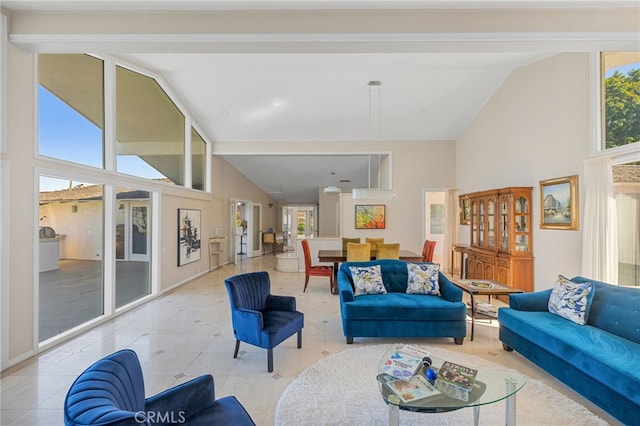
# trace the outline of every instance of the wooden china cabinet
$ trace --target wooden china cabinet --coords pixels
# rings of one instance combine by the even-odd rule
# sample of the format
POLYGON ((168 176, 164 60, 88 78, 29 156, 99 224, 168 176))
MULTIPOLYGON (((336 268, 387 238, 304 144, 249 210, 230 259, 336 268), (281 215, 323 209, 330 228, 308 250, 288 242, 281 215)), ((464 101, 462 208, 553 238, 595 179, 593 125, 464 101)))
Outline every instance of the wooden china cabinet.
POLYGON ((466 194, 470 203, 470 226, 471 238, 469 252, 468 278, 473 279, 489 280, 528 292, 533 291, 533 272, 532 209, 532 187, 509 187, 466 194))

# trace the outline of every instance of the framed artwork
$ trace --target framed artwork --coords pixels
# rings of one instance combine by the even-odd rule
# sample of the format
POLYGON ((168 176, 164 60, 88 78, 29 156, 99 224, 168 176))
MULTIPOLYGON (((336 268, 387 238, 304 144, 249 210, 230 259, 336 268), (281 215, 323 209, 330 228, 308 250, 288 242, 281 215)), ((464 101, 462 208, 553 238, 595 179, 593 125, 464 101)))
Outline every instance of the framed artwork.
POLYGON ((355 205, 355 229, 385 229, 385 205, 355 205))
POLYGON ((178 209, 178 266, 182 266, 189 263, 200 260, 201 256, 201 211, 189 209, 178 209))
POLYGON ((545 229, 574 230, 578 230, 578 176, 574 175, 565 177, 540 181, 540 194, 541 216, 540 228, 545 229))
POLYGON ((470 212, 470 201, 467 195, 459 195, 460 218, 460 224, 465 225, 470 224, 471 210, 470 212))

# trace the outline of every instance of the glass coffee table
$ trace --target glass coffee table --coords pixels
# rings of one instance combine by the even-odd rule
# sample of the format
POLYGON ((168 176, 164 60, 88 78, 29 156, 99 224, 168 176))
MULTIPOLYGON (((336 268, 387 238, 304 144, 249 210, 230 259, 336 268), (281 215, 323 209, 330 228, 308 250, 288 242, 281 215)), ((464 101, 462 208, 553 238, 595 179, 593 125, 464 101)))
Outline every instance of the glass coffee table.
MULTIPOLYGON (((382 397, 389 407, 389 426, 399 426, 399 410, 403 410, 424 413, 440 413, 458 410, 464 408, 473 407, 474 426, 478 425, 480 409, 484 405, 488 405, 506 399, 505 422, 507 426, 516 425, 516 393, 524 387, 527 381, 526 377, 520 374, 508 371, 487 369, 465 364, 465 366, 477 369, 477 374, 473 383, 473 387, 468 396, 468 401, 454 398, 439 392, 433 395, 410 401, 404 402, 390 389, 389 376, 385 373, 380 373, 385 363, 393 353, 403 346, 391 346, 382 357, 379 365, 377 379, 382 397)), ((439 370, 442 364, 446 361, 430 355, 432 362, 431 368, 439 370)), ((415 375, 425 376, 426 370, 424 366, 420 366, 415 375)), ((434 381, 429 381, 432 385, 434 381)))

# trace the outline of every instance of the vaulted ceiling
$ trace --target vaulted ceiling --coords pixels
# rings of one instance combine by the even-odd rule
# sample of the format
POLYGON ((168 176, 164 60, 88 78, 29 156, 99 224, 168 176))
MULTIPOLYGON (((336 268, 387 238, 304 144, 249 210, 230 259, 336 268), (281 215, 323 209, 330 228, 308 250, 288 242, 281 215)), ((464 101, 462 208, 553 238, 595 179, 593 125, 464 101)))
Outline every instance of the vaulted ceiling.
MULTIPOLYGON (((191 113, 198 127, 214 145, 214 154, 222 156, 281 203, 317 203, 318 188, 327 185, 357 186, 366 186, 369 157, 364 149, 350 150, 349 143, 373 140, 386 141, 455 141, 509 75, 518 68, 565 51, 587 51, 603 44, 593 43, 589 34, 576 41, 576 32, 559 33, 557 23, 533 35, 515 28, 491 33, 490 15, 485 14, 477 32, 457 30, 452 20, 450 33, 427 34, 407 33, 325 34, 311 33, 221 35, 227 38, 212 48, 209 39, 196 37, 197 45, 182 33, 173 40, 159 38, 155 44, 136 49, 100 44, 100 50, 132 66, 148 70, 165 80, 169 88, 191 113), (372 105, 367 84, 371 80, 381 80, 379 104, 372 105), (371 108, 380 109, 376 121, 380 127, 371 133, 371 108), (329 153, 321 146, 328 143, 341 147, 329 153)), ((263 10, 272 11, 426 9, 476 12, 495 10, 500 13, 539 11, 562 10, 560 17, 573 10, 596 10, 607 7, 637 7, 637 1, 573 0, 537 1, 515 0, 486 1, 424 0, 325 0, 271 0, 111 1, 3 0, 3 7, 14 10, 95 11, 178 11, 263 10)))

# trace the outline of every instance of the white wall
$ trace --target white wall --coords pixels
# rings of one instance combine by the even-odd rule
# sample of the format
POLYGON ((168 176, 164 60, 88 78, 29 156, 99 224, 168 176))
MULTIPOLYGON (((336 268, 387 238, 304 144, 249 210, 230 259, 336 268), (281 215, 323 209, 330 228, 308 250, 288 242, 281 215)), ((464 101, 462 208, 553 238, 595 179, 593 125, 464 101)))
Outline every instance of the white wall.
POLYGON ((396 189, 397 195, 394 200, 379 202, 372 202, 364 200, 353 200, 350 193, 341 193, 341 237, 360 237, 363 242, 366 237, 378 238, 383 237, 388 243, 400 243, 402 249, 421 253, 424 240, 423 230, 424 222, 423 214, 424 206, 423 188, 431 187, 454 188, 456 172, 455 143, 448 141, 394 141, 375 143, 374 150, 380 152, 387 150, 391 153, 390 159, 393 185, 396 189), (386 228, 382 230, 369 230, 355 229, 355 204, 384 204, 386 208, 386 228))
MULTIPOLYGON (((533 186, 533 242, 535 261, 535 290, 551 288, 559 273, 571 277, 581 273, 582 229, 575 231, 540 229, 540 203, 539 180, 579 174, 579 208, 583 205, 583 191, 581 187, 583 162, 589 156, 590 130, 590 61, 589 54, 564 54, 518 69, 509 77, 477 116, 459 139, 456 147, 458 187, 461 194, 475 191, 508 186, 533 186)), ((469 243, 469 226, 460 226, 459 233, 461 241, 469 243)))

